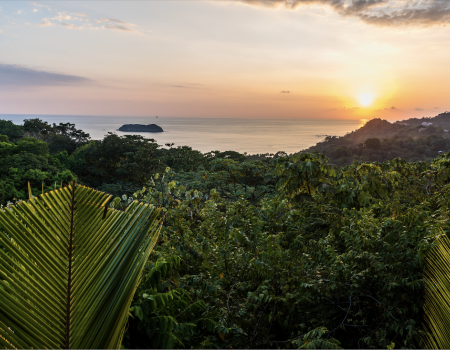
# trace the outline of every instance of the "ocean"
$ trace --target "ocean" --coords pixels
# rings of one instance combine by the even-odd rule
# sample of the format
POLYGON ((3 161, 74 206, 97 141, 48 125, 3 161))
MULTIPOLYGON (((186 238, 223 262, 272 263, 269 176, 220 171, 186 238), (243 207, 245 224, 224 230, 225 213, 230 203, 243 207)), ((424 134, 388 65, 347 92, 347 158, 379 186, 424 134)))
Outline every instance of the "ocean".
POLYGON ((312 146, 321 141, 328 135, 333 136, 342 136, 362 126, 363 122, 359 120, 292 119, 274 119, 198 118, 176 117, 125 117, 49 115, 0 114, 0 119, 10 120, 17 124, 22 124, 24 119, 39 118, 50 123, 70 122, 75 124, 77 128, 89 133, 92 139, 102 139, 107 132, 114 132, 119 135, 136 134, 155 139, 162 146, 167 143, 175 143, 175 147, 180 146, 189 146, 202 152, 207 152, 215 150, 222 151, 230 150, 248 154, 285 152, 294 153, 312 146), (117 131, 122 124, 156 124, 163 128, 164 133, 133 133, 117 131))

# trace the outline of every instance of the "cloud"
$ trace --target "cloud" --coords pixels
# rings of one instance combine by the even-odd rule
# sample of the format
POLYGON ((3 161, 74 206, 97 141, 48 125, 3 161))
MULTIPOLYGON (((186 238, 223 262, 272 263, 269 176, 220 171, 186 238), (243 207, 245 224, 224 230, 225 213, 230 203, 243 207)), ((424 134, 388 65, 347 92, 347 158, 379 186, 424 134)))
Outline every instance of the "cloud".
POLYGON ((56 20, 60 21, 65 20, 70 20, 72 19, 70 15, 66 15, 61 13, 62 12, 58 12, 58 14, 53 18, 52 19, 52 20, 56 20))
POLYGON ((393 106, 390 108, 384 108, 384 110, 397 110, 397 108, 393 106))
POLYGON ((124 21, 119 19, 109 18, 100 18, 100 19, 95 22, 98 23, 102 23, 109 22, 104 28, 117 31, 133 32, 137 31, 134 29, 129 27, 137 27, 137 25, 136 24, 128 23, 124 21))
POLYGON ((32 3, 33 6, 42 7, 50 7, 48 5, 40 4, 36 3, 32 3))
POLYGON ((135 31, 131 28, 120 25, 107 25, 106 28, 111 30, 122 31, 132 32, 135 31))
POLYGON ((33 9, 32 12, 35 12, 33 13, 38 12, 41 10, 37 9, 33 9))
POLYGON ((118 19, 111 18, 105 19, 107 18, 102 18, 98 20, 98 23, 103 22, 111 22, 128 26, 137 26, 137 25, 130 23, 128 23, 122 20, 118 19))
POLYGON ((17 14, 22 14, 22 12, 24 11, 21 10, 17 11, 17 14))
POLYGON ((434 109, 441 109, 438 107, 434 107, 434 109))
POLYGON ((47 18, 44 18, 41 23, 37 24, 37 25, 42 27, 53 26, 54 24, 50 22, 51 21, 47 18))
POLYGON ((284 90, 279 93, 290 93, 290 91, 286 91, 284 90))
POLYGON ((425 109, 421 108, 415 108, 415 111, 422 111, 425 109))
POLYGON ((109 21, 114 22, 120 24, 131 26, 134 26, 134 24, 128 23, 124 21, 117 19, 110 19, 112 18, 108 19, 109 21))
POLYGON ((78 25, 69 22, 73 21, 90 22, 89 18, 86 18, 87 14, 80 12, 74 13, 70 13, 70 15, 66 12, 58 12, 54 17, 50 18, 45 18, 37 25, 43 27, 50 26, 54 26, 54 21, 58 21, 63 26, 69 29, 75 29, 80 30, 85 28, 95 30, 100 30, 106 29, 123 32, 139 32, 132 27, 139 27, 134 24, 128 23, 119 19, 109 18, 111 19, 103 18, 94 21, 98 24, 103 24, 97 27, 94 25, 89 24, 83 25, 84 24, 78 25))
POLYGON ((79 26, 75 26, 77 25, 70 24, 63 22, 62 21, 61 25, 67 28, 71 29, 75 29, 80 30, 84 28, 85 27, 79 26))
POLYGON ((289 9, 295 9, 304 6, 318 5, 327 6, 344 17, 356 17, 369 24, 381 26, 421 26, 444 25, 450 24, 450 1, 446 0, 424 0, 420 1, 406 0, 402 1, 398 0, 239 0, 250 5, 263 6, 276 8, 282 6, 289 9))
POLYGON ((204 84, 197 83, 181 82, 182 83, 168 85, 164 85, 166 86, 174 88, 190 89, 199 90, 197 89, 203 90, 207 89, 204 84))
POLYGON ((4 31, 0 29, 0 34, 4 33, 2 32, 4 31))
POLYGON ((90 79, 78 76, 64 74, 49 72, 20 65, 6 64, 0 63, 0 75, 3 79, 0 79, 0 87, 9 86, 60 86, 93 83, 90 79))

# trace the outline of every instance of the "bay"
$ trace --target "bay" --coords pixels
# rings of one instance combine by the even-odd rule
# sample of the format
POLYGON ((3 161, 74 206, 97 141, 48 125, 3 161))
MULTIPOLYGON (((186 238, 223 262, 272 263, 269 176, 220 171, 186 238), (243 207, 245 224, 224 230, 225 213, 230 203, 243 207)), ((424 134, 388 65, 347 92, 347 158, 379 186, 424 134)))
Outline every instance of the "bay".
POLYGON ((189 146, 202 152, 208 152, 213 150, 224 151, 230 150, 248 154, 267 153, 274 153, 281 151, 288 153, 294 153, 312 146, 321 141, 328 135, 333 136, 342 136, 362 126, 363 122, 359 120, 287 119, 203 118, 173 117, 138 117, 126 116, 122 117, 114 116, 76 116, 72 115, 0 114, 0 119, 10 120, 17 124, 23 124, 23 119, 39 118, 50 123, 74 123, 77 128, 89 133, 92 139, 101 139, 109 132, 113 132, 119 135, 135 134, 154 139, 161 145, 168 143, 175 143, 174 147, 181 146, 189 146), (122 124, 156 124, 163 128, 164 133, 135 133, 116 131, 122 124))

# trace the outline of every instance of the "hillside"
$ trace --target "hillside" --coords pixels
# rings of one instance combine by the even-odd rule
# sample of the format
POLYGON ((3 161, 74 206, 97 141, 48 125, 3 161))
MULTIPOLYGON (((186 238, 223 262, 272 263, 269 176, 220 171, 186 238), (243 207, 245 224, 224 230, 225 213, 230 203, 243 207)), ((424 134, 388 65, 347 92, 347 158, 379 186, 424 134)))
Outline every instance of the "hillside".
POLYGON ((403 138, 408 137, 412 137, 413 139, 422 138, 432 134, 444 137, 450 137, 449 133, 444 131, 450 129, 450 113, 444 113, 432 118, 413 118, 393 123, 380 119, 373 119, 366 123, 363 127, 344 136, 344 139, 352 143, 363 143, 369 138, 388 139, 394 137, 398 137, 403 138), (424 123, 432 123, 432 125, 426 126, 421 125, 424 123))
POLYGON ((351 132, 343 137, 347 141, 354 144, 365 142, 366 139, 375 137, 381 139, 394 137, 394 136, 410 132, 408 126, 403 125, 399 124, 393 124, 385 120, 379 119, 373 119, 368 122, 361 128, 351 132))
POLYGON ((324 153, 330 160, 331 164, 340 166, 350 164, 354 161, 376 161, 380 162, 400 157, 408 161, 429 161, 440 153, 450 151, 450 113, 446 112, 432 118, 413 118, 393 123, 380 119, 372 119, 359 129, 351 132, 342 137, 328 136, 321 142, 302 152, 317 152, 324 153), (425 125, 421 123, 431 123, 431 125, 425 125))
POLYGON ((444 112, 434 117, 430 117, 428 118, 424 117, 420 119, 418 118, 410 118, 410 119, 399 122, 397 122, 397 124, 401 123, 408 124, 412 126, 422 125, 423 122, 431 122, 433 126, 438 126, 446 128, 450 128, 450 112, 444 112))

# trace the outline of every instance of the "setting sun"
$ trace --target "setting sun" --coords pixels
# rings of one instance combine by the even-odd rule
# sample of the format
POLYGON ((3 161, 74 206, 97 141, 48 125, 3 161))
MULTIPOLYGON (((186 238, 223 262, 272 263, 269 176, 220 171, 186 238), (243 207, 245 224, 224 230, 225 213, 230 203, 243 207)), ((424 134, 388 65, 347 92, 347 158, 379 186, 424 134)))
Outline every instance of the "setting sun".
POLYGON ((369 93, 359 94, 359 100, 360 104, 364 106, 368 106, 372 104, 374 97, 374 95, 369 93))

